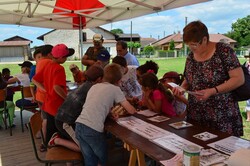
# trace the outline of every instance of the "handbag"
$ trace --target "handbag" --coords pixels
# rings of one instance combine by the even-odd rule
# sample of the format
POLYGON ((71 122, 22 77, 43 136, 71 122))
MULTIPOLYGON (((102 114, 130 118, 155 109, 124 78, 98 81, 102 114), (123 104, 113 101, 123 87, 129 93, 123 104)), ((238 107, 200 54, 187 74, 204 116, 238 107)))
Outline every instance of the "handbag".
POLYGON ((250 75, 248 70, 246 66, 246 62, 242 65, 241 66, 244 74, 245 80, 244 84, 232 91, 233 93, 234 100, 239 101, 244 101, 250 99, 250 75))
MULTIPOLYGON (((245 80, 244 84, 232 91, 232 94, 235 101, 244 101, 250 99, 250 75, 248 70, 246 66, 246 61, 241 67, 243 71, 245 79, 245 80)), ((219 54, 220 56, 221 61, 223 65, 223 69, 224 67, 224 65, 223 60, 221 56, 221 54, 219 54)))

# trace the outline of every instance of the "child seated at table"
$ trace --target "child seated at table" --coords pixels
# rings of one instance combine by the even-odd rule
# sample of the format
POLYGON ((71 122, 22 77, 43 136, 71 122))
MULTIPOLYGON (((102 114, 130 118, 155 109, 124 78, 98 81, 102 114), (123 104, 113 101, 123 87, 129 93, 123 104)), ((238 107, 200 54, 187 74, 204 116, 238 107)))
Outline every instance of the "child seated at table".
POLYGON ((78 84, 76 85, 81 85, 85 80, 86 82, 86 78, 84 72, 80 70, 78 66, 74 64, 71 64, 69 67, 69 68, 72 73, 73 79, 74 77, 74 82, 78 84))
POLYGON ((170 117, 176 116, 176 114, 172 103, 174 98, 173 95, 170 90, 166 89, 161 83, 160 84, 157 77, 151 70, 141 76, 140 79, 140 83, 142 87, 143 93, 142 106, 145 106, 152 111, 159 113, 162 113, 170 117))
MULTIPOLYGON (((14 77, 10 75, 10 72, 9 68, 3 68, 2 71, 2 76, 4 81, 6 82, 10 79, 14 77)), ((7 87, 7 93, 6 100, 9 101, 13 101, 14 92, 11 87, 7 87)))
MULTIPOLYGON (((25 87, 29 87, 30 85, 30 80, 29 75, 31 67, 33 64, 29 61, 25 61, 21 64, 17 64, 22 67, 21 68, 22 73, 18 74, 16 74, 13 78, 9 79, 7 83, 10 84, 14 83, 19 81, 22 86, 25 87)), ((33 106, 37 105, 37 103, 33 101, 32 102, 32 98, 25 98, 23 99, 18 99, 15 104, 16 104, 17 107, 20 108, 23 106, 33 106)))
MULTIPOLYGON (((14 101, 7 101, 6 99, 6 109, 8 109, 8 111, 10 118, 10 127, 15 127, 14 123, 13 125, 14 117, 15 106, 13 102, 14 101)), ((7 86, 7 84, 3 78, 1 72, 0 73, 0 89, 5 89, 7 86)), ((0 130, 1 128, 1 124, 3 124, 3 111, 1 110, 0 113, 0 130)), ((2 100, 0 103, 0 109, 1 109, 3 108, 4 104, 4 103, 2 100)))
MULTIPOLYGON (((165 73, 163 77, 159 80, 166 88, 172 89, 172 88, 168 83, 172 82, 173 83, 178 84, 176 85, 181 85, 181 84, 183 80, 183 75, 178 73, 174 71, 170 71, 170 72, 165 73)), ((188 102, 184 95, 178 95, 180 96, 175 95, 175 98, 173 104, 175 111, 178 117, 185 117, 185 114, 186 106, 188 102)))
MULTIPOLYGON (((80 144, 80 147, 84 157, 85 162, 85 166, 89 166, 98 165, 98 163, 103 166, 107 164, 107 144, 105 139, 104 130, 104 122, 111 109, 115 104, 119 103, 131 114, 135 113, 135 109, 126 99, 123 93, 118 85, 123 75, 121 67, 117 64, 108 64, 104 69, 104 73, 103 82, 98 84, 93 85, 88 92, 86 100, 81 112, 80 116, 76 119, 76 137, 80 144)), ((113 116, 117 119, 117 114, 113 116)))

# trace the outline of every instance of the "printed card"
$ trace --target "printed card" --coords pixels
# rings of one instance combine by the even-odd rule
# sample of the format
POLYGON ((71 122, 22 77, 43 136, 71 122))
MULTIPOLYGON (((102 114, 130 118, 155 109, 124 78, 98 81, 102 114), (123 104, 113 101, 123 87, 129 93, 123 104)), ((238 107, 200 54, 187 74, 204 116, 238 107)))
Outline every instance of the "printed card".
POLYGON ((175 128, 178 129, 184 128, 188 127, 193 126, 192 124, 185 121, 179 121, 181 122, 177 122, 169 124, 170 126, 175 128))
POLYGON ((155 117, 147 118, 150 120, 156 122, 161 122, 171 119, 165 116, 153 116, 155 117))
POLYGON ((204 132, 200 133, 192 136, 194 137, 201 140, 206 141, 217 137, 217 135, 207 132, 204 132))

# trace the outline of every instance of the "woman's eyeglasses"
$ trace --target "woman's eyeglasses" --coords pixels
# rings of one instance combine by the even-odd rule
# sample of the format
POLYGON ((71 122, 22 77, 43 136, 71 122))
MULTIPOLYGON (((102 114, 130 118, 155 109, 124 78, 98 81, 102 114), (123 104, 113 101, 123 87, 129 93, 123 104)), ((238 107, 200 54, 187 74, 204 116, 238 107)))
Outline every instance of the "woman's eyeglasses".
POLYGON ((202 44, 202 38, 199 42, 195 43, 190 43, 186 44, 188 45, 188 47, 196 48, 202 44))

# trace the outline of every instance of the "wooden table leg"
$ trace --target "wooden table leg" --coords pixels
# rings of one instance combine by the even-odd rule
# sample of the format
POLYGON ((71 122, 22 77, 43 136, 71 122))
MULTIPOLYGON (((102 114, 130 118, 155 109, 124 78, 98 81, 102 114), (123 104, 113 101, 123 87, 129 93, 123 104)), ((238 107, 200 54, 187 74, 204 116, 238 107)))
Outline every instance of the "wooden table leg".
POLYGON ((136 153, 138 164, 138 166, 146 166, 144 154, 140 151, 137 149, 136 148, 136 153))
POLYGON ((130 153, 129 163, 128 166, 136 166, 136 150, 131 150, 130 153))
POLYGON ((130 157, 128 166, 135 166, 136 164, 136 159, 138 163, 138 166, 146 166, 144 154, 140 151, 139 150, 134 148, 130 145, 124 142, 124 148, 128 150, 129 152, 130 150, 130 157))

